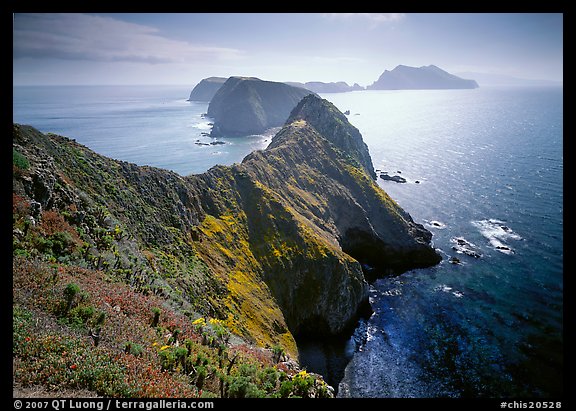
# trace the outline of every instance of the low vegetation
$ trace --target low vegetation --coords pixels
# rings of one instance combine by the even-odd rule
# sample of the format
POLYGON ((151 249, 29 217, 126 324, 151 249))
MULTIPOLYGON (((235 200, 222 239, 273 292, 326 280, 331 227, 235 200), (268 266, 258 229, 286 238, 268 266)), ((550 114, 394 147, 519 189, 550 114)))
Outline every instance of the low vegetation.
POLYGON ((90 390, 101 396, 124 397, 329 397, 332 393, 320 377, 295 368, 293 363, 285 362, 283 347, 277 346, 265 350, 237 340, 231 341, 230 332, 219 319, 200 317, 194 320, 172 310, 167 302, 154 295, 145 295, 110 277, 107 272, 16 256, 13 263, 14 297, 13 322, 13 345, 14 379, 19 386, 42 386, 55 392, 63 390, 90 390))

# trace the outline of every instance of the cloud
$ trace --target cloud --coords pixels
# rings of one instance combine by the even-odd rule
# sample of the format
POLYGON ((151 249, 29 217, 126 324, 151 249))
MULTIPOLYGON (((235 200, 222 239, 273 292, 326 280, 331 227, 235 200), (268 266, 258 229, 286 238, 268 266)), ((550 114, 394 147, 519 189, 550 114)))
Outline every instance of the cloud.
POLYGON ((149 64, 170 63, 192 63, 199 60, 228 60, 242 57, 242 51, 230 48, 195 45, 185 41, 170 39, 162 36, 157 28, 127 22, 111 18, 85 14, 63 13, 65 14, 50 13, 52 14, 15 14, 14 19, 13 58, 47 58, 71 60, 140 62, 149 64))
POLYGON ((389 23, 401 21, 405 18, 405 13, 327 13, 323 15, 330 19, 342 19, 346 20, 351 19, 360 18, 368 20, 374 23, 389 23))

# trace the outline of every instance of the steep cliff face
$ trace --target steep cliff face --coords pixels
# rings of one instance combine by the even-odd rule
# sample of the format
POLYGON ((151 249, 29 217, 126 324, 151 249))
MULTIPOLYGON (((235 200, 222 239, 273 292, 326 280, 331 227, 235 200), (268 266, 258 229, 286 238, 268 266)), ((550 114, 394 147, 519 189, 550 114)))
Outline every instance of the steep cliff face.
MULTIPOLYGON (((14 156, 25 159, 27 168, 15 167, 13 190, 24 214, 13 221, 19 226, 14 245, 17 254, 65 259, 70 264, 87 265, 107 271, 112 278, 126 282, 139 290, 157 293, 186 312, 218 317, 231 332, 262 345, 279 344, 295 357, 297 351, 294 336, 299 334, 338 333, 351 324, 366 301, 368 288, 360 263, 376 267, 380 274, 435 264, 441 259, 429 245, 431 234, 409 217, 377 184, 368 150, 359 133, 332 104, 315 96, 308 96, 299 103, 284 126, 266 150, 254 152, 232 167, 216 166, 204 174, 182 177, 168 171, 125 163, 103 157, 67 138, 42 134, 30 127, 15 125, 13 137, 14 156), (59 213, 66 222, 66 230, 72 234, 66 247, 44 246, 24 232, 25 219, 31 217, 37 225, 49 210, 59 213)), ((50 232, 38 232, 48 240, 50 232)))
POLYGON ((189 97, 189 101, 193 101, 210 102, 213 97, 216 93, 221 87, 227 79, 222 77, 210 77, 202 80, 195 86, 191 92, 189 97))
POLYGON ((282 126, 288 117, 291 111, 302 98, 312 92, 301 88, 290 86, 284 83, 265 81, 256 78, 240 77, 230 77, 213 97, 208 108, 207 114, 214 119, 214 125, 211 134, 215 136, 230 136, 245 135, 261 133, 270 128, 282 126))
POLYGON ((433 65, 418 67, 419 68, 400 65, 391 71, 385 70, 378 80, 371 85, 366 89, 377 90, 391 90, 414 89, 469 89, 478 88, 478 83, 474 80, 464 79, 449 73, 433 65))
POLYGON ((397 273, 412 268, 429 266, 438 263, 441 258, 430 246, 431 234, 422 225, 418 224, 387 195, 374 181, 376 177, 368 150, 359 133, 330 102, 309 95, 301 101, 292 113, 286 125, 273 139, 266 151, 253 153, 244 160, 243 164, 249 165, 257 172, 257 176, 282 196, 283 201, 299 212, 325 238, 336 243, 344 252, 380 273, 397 273))

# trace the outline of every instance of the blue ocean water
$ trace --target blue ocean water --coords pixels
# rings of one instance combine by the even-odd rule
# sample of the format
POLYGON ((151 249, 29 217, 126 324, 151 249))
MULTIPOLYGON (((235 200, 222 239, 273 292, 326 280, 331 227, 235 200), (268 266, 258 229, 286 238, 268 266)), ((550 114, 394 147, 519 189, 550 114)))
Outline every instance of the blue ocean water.
MULTIPOLYGON (((406 184, 378 179, 378 183, 415 219, 433 232, 433 243, 445 259, 437 266, 377 280, 371 287, 372 317, 361 322, 353 338, 300 346, 301 361, 311 371, 323 373, 343 397, 558 397, 563 390, 563 88, 482 88, 473 90, 369 91, 322 95, 343 111, 350 110, 349 120, 362 132, 377 170, 406 178, 406 184), (449 262, 456 256, 459 264, 449 262)), ((100 153, 118 159, 170 169, 183 175, 202 172, 214 165, 238 163, 249 151, 266 147, 270 135, 223 139, 228 145, 196 145, 213 141, 201 133, 209 131, 209 119, 203 117, 208 104, 187 102, 188 87, 14 87, 14 121, 71 137, 100 153)))
POLYGON ((13 86, 13 122, 31 125, 44 132, 52 132, 73 138, 97 152, 106 156, 142 165, 148 165, 172 170, 182 175, 201 173, 216 164, 229 165, 239 161, 253 150, 266 148, 271 135, 250 136, 239 138, 226 138, 212 139, 204 134, 210 132, 212 119, 202 116, 207 112, 208 103, 186 101, 193 87, 183 86, 44 86, 13 86), (214 141, 221 141, 227 144, 209 145, 214 141))
POLYGON ((375 313, 363 326, 359 335, 363 339, 347 368, 339 390, 339 396, 368 397, 459 397, 559 396, 563 386, 563 88, 522 88, 472 90, 406 91, 374 91, 331 96, 332 101, 342 110, 351 110, 350 120, 361 132, 370 149, 375 167, 407 179, 405 184, 379 179, 379 184, 416 220, 433 232, 434 245, 444 257, 442 264, 429 269, 412 271, 396 277, 378 280, 372 287, 370 299, 375 313), (462 253, 462 244, 475 253, 462 253), (460 259, 460 265, 449 262, 452 257, 460 259))

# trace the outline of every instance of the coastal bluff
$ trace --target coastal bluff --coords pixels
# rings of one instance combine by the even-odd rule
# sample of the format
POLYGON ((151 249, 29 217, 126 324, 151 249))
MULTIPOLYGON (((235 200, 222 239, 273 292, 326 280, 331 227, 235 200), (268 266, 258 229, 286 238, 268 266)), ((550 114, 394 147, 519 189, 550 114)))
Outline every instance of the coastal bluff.
POLYGON ((334 105, 310 94, 297 103, 285 124, 265 150, 252 152, 239 165, 214 167, 205 173, 183 177, 166 170, 114 160, 98 154, 68 138, 52 134, 43 134, 29 126, 13 124, 13 151, 20 164, 13 176, 13 191, 28 219, 39 225, 49 212, 52 219, 61 216, 70 235, 58 236, 58 247, 52 231, 36 232, 43 240, 29 238, 33 230, 18 227, 14 245, 21 255, 51 255, 70 264, 103 270, 109 278, 158 295, 173 307, 194 316, 208 316, 219 319, 234 335, 259 346, 281 345, 292 357, 297 358, 296 336, 337 334, 354 324, 359 313, 367 303, 368 285, 362 266, 370 266, 383 275, 436 264, 442 259, 430 245, 431 233, 417 223, 377 185, 369 152, 358 131, 334 105))

